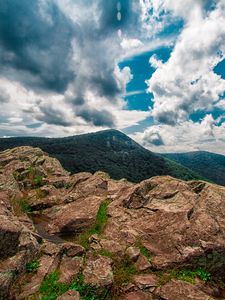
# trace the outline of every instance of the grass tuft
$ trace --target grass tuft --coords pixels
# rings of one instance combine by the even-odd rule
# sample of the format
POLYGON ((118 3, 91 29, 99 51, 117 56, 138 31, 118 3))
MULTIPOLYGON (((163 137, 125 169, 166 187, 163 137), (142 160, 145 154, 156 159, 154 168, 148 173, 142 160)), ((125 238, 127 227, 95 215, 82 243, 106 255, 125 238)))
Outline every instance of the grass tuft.
POLYGON ((122 260, 115 263, 113 272, 114 276, 114 282, 115 286, 120 287, 131 282, 132 279, 135 274, 137 274, 137 271, 134 265, 131 260, 127 257, 124 257, 122 260))
POLYGON ((107 208, 110 203, 110 200, 106 199, 106 200, 102 202, 99 208, 94 225, 86 231, 81 233, 78 237, 77 239, 78 243, 84 247, 85 249, 89 249, 89 238, 92 236, 90 235, 96 234, 100 235, 103 231, 105 226, 107 223, 108 219, 107 212, 107 208))
POLYGON ((41 294, 41 300, 56 300, 59 296, 63 294, 69 290, 74 290, 80 293, 81 299, 84 300, 96 300, 105 299, 105 300, 109 299, 111 293, 109 288, 101 288, 96 286, 92 286, 88 284, 84 283, 84 277, 82 273, 79 274, 75 280, 75 281, 70 284, 63 284, 58 282, 59 278, 59 274, 58 272, 54 272, 50 274, 49 274, 42 283, 40 288, 39 291, 41 294))
POLYGON ((195 284, 195 279, 198 278, 206 282, 210 280, 211 278, 211 274, 201 268, 197 268, 196 270, 191 270, 187 269, 179 270, 175 269, 169 272, 158 274, 159 275, 161 284, 164 284, 172 279, 176 279, 191 283, 191 284, 195 284))
POLYGON ((31 214, 32 212, 32 208, 28 202, 24 199, 22 199, 19 201, 19 205, 22 212, 27 214, 31 214))
POLYGON ((142 244, 141 240, 137 240, 136 243, 137 247, 140 249, 140 253, 143 255, 150 261, 152 260, 152 256, 150 251, 142 244))
POLYGON ((40 262, 38 260, 34 260, 31 262, 26 264, 26 271, 29 273, 36 272, 37 270, 40 266, 40 262))
POLYGON ((69 286, 68 284, 59 283, 58 281, 59 279, 59 272, 54 272, 50 274, 44 279, 44 280, 41 285, 39 291, 41 295, 41 300, 56 300, 57 298, 58 297, 68 291, 70 287, 69 286))

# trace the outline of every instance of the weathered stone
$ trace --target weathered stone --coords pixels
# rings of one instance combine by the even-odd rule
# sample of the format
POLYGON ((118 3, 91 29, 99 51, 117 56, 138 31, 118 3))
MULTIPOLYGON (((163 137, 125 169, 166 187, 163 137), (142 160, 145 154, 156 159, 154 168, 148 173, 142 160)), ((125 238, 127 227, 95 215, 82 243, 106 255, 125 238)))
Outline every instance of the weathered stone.
POLYGON ((41 252, 44 254, 52 256, 53 255, 59 254, 63 249, 62 245, 53 243, 48 241, 45 241, 43 245, 41 247, 41 252))
POLYGON ((135 268, 136 266, 137 271, 141 272, 146 270, 150 268, 151 267, 151 263, 149 261, 145 256, 141 254, 138 258, 138 259, 135 264, 135 268))
POLYGON ((19 244, 19 240, 22 229, 22 227, 20 223, 15 220, 16 219, 10 216, 2 215, 0 217, 0 242, 1 240, 0 247, 1 259, 7 258, 7 257, 15 255, 18 250, 19 244))
POLYGON ((225 229, 224 225, 225 213, 225 188, 207 183, 203 185, 200 195, 193 190, 193 184, 176 179, 168 176, 163 177, 155 177, 149 180, 145 180, 139 184, 124 189, 120 196, 111 203, 108 208, 108 213, 110 218, 104 232, 106 238, 118 242, 122 245, 131 246, 138 237, 152 255, 151 263, 153 267, 158 269, 171 267, 182 265, 190 266, 198 264, 209 269, 212 272, 219 269, 223 272, 223 259, 225 251, 225 229), (208 256, 211 252, 211 258, 208 256))
POLYGON ((182 300, 213 300, 213 298, 212 298, 194 286, 189 283, 177 280, 172 280, 157 290, 156 295, 166 300, 173 300, 177 299, 182 300))
MULTIPOLYGON (((153 300, 153 296, 152 298, 151 294, 141 291, 133 291, 135 292, 131 292, 120 297, 120 300, 153 300)), ((175 300, 174 298, 173 300, 175 300)), ((177 298, 176 300, 178 300, 177 298)))
POLYGON ((153 274, 144 274, 142 275, 136 275, 134 278, 134 282, 140 289, 144 289, 153 287, 157 287, 159 283, 158 280, 157 276, 156 276, 153 274))
POLYGON ((4 296, 7 299, 11 284, 19 275, 23 274, 26 263, 37 257, 39 252, 39 246, 37 242, 43 239, 44 243, 41 247, 41 265, 36 274, 32 276, 31 283, 22 287, 21 300, 37 292, 41 282, 47 274, 59 268, 61 272, 60 281, 69 283, 78 274, 82 266, 82 256, 86 251, 79 245, 64 242, 63 237, 68 234, 78 234, 88 229, 95 223, 97 214, 102 201, 109 197, 112 201, 107 208, 107 221, 98 237, 92 236, 90 240, 90 249, 86 256, 86 264, 83 271, 87 283, 92 285, 109 286, 113 284, 112 261, 106 257, 96 256, 99 250, 105 250, 110 252, 115 256, 122 257, 128 255, 139 272, 148 270, 148 274, 134 276, 134 287, 121 291, 130 299, 151 299, 150 291, 157 289, 156 296, 165 299, 184 299, 185 295, 190 295, 191 299, 209 299, 206 293, 216 297, 222 296, 222 290, 211 288, 209 284, 200 282, 195 286, 174 280, 161 287, 156 287, 158 283, 156 278, 150 273, 151 268, 158 269, 164 269, 178 267, 202 267, 218 275, 225 273, 225 222, 225 188, 204 182, 185 182, 168 176, 156 177, 137 184, 133 184, 123 180, 119 181, 111 180, 107 174, 98 172, 93 175, 89 173, 81 173, 70 176, 62 167, 56 159, 50 157, 38 148, 26 147, 21 147, 0 153, 0 238, 2 242, 0 246, 1 257, 0 270, 0 293, 5 289, 4 296), (19 201, 25 197, 33 209, 41 211, 33 214, 31 220, 23 213, 16 211, 19 201), (139 242, 150 252, 151 262, 134 246, 139 242), (35 220, 36 232, 31 221, 35 220), (37 176, 43 176, 37 184, 37 176), (45 240, 57 243, 56 245, 45 240))
POLYGON ((74 202, 61 207, 60 210, 55 212, 54 210, 47 212, 51 219, 47 225, 46 229, 51 233, 62 233, 66 234, 71 233, 79 233, 92 225, 95 221, 98 210, 101 203, 104 199, 95 196, 91 196, 84 199, 78 200, 74 202))
POLYGON ((80 294, 77 292, 73 290, 70 290, 68 291, 62 295, 57 298, 57 300, 80 300, 80 294))
POLYGON ((14 279, 14 276, 12 272, 10 271, 6 271, 4 272, 0 272, 0 299, 8 299, 9 295, 10 288, 14 279))
POLYGON ((31 295, 36 293, 39 289, 42 282, 46 275, 51 273, 55 271, 58 268, 60 260, 59 256, 53 256, 43 255, 40 260, 40 265, 37 271, 31 279, 29 283, 25 284, 22 288, 22 291, 19 296, 19 299, 23 299, 27 298, 31 295))
POLYGON ((70 257, 81 256, 85 253, 85 249, 81 245, 72 243, 65 243, 62 248, 64 253, 65 253, 66 256, 70 257))
POLYGON ((133 262, 136 262, 137 261, 140 254, 140 249, 137 247, 129 247, 126 251, 126 253, 133 262))
POLYGON ((91 257, 87 260, 85 268, 83 272, 85 278, 85 282, 92 285, 105 286, 107 286, 112 285, 113 281, 113 274, 111 264, 112 266, 112 261, 110 258, 101 256, 100 255, 96 257, 91 257))
POLYGON ((60 275, 59 282, 68 284, 77 276, 80 271, 83 264, 83 258, 79 257, 70 258, 65 256, 62 259, 60 266, 60 275))

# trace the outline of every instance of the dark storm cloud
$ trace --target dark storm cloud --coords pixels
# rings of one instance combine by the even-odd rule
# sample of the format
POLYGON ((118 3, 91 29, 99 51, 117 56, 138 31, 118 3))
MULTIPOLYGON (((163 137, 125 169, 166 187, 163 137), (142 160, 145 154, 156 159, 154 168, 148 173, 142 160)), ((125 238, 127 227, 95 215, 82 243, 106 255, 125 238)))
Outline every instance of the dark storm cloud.
POLYGON ((51 105, 48 105, 44 106, 40 106, 40 113, 36 115, 36 119, 43 122, 47 123, 48 124, 61 126, 66 127, 73 125, 68 121, 66 121, 65 114, 64 116, 63 112, 55 108, 50 106, 51 105))
MULTIPOLYGON (((134 4, 140 3, 136 0, 123 0, 119 1, 115 0, 106 1, 102 0, 97 0, 98 6, 99 21, 96 24, 95 18, 86 20, 85 23, 80 26, 80 38, 77 46, 81 45, 81 56, 79 56, 76 68, 76 78, 74 86, 74 90, 75 96, 70 99, 74 105, 79 105, 85 102, 84 92, 88 89, 94 91, 97 96, 104 96, 111 100, 124 92, 118 85, 114 73, 115 63, 115 59, 118 58, 121 52, 120 43, 118 36, 118 29, 121 29, 125 34, 129 36, 130 31, 140 20, 139 10, 134 11, 134 4), (119 11, 121 14, 121 20, 118 20, 117 15, 119 11), (82 43, 84 39, 86 43, 82 43), (120 4, 118 8, 118 3, 120 4)), ((88 1, 84 1, 81 5, 87 9, 88 1)))
MULTIPOLYGON (((132 28, 140 22, 140 6, 136 5, 136 10, 134 10, 134 3, 138 4, 138 1, 134 0, 119 0, 121 1, 115 0, 111 0, 106 2, 105 0, 99 0, 99 9, 100 9, 102 13, 101 14, 100 22, 102 30, 102 34, 107 34, 113 30, 123 29, 127 30, 132 28)), ((136 26, 137 31, 136 34, 138 34, 138 26, 136 26)))
POLYGON ((151 130, 150 128, 150 130, 145 132, 143 140, 144 144, 144 145, 149 146, 153 145, 156 146, 160 146, 165 145, 162 137, 158 131, 153 129, 151 130))
POLYGON ((64 91, 67 85, 73 78, 73 72, 70 67, 71 42, 74 32, 74 25, 64 15, 52 1, 45 2, 41 2, 37 0, 0 0, 0 51, 1 49, 0 65, 3 70, 10 67, 17 71, 26 71, 27 73, 21 77, 20 74, 15 74, 15 78, 18 75, 20 79, 22 78, 25 84, 32 82, 40 87, 60 92, 64 91), (32 75, 33 80, 29 79, 32 75))
POLYGON ((2 103, 6 103, 9 102, 10 98, 9 94, 5 91, 2 89, 0 89, 0 101, 1 105, 2 103))
MULTIPOLYGON (((66 105, 72 107, 75 116, 81 117, 86 121, 96 126, 114 126, 114 116, 104 108, 99 110, 90 106, 87 99, 87 94, 91 94, 96 99, 103 97, 105 101, 117 103, 118 98, 124 93, 125 86, 116 77, 114 72, 117 60, 121 53, 120 39, 118 35, 118 29, 121 29, 126 37, 133 36, 133 28, 137 32, 137 24, 139 20, 138 0, 112 0, 108 1, 102 0, 71 0, 66 1, 50 0, 0 0, 0 62, 1 74, 11 80, 19 81, 22 86, 29 87, 37 92, 55 92, 64 94, 66 105), (68 3, 69 11, 65 9, 68 3), (122 15, 118 19, 118 13, 122 15)), ((61 126, 70 126, 71 124, 65 117, 65 110, 60 107, 54 107, 48 102, 48 97, 40 103, 34 103, 35 108, 39 107, 39 113, 33 108, 31 113, 38 121, 61 126)))
POLYGON ((96 126, 103 126, 112 127, 116 124, 114 124, 114 119, 111 113, 105 110, 100 110, 88 108, 86 107, 85 109, 81 110, 76 114, 81 117, 86 121, 96 126))

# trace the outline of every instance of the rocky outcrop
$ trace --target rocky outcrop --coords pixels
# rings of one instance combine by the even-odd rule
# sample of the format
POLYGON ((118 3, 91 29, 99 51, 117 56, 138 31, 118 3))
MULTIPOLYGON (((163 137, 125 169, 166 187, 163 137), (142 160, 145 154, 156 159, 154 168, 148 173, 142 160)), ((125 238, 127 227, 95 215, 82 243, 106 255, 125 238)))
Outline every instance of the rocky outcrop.
POLYGON ((120 299, 185 299, 223 299, 224 295, 222 281, 225 274, 225 188, 205 182, 195 181, 185 182, 168 176, 151 178, 138 184, 133 184, 124 180, 116 181, 109 178, 107 174, 100 172, 94 174, 82 173, 71 175, 62 168, 59 162, 37 148, 21 147, 0 153, 0 299, 25 299, 31 296, 40 297, 40 286, 47 280, 49 275, 55 274, 54 284, 63 285, 67 291, 58 292, 54 299, 83 299, 84 295, 95 296, 99 299, 111 299, 113 295, 120 299), (178 276, 182 270, 192 272, 191 282, 185 282, 187 276, 178 276), (213 285, 208 279, 212 276, 213 285), (31 271, 27 268, 31 262, 31 271), (202 274, 195 270, 201 270, 202 274))

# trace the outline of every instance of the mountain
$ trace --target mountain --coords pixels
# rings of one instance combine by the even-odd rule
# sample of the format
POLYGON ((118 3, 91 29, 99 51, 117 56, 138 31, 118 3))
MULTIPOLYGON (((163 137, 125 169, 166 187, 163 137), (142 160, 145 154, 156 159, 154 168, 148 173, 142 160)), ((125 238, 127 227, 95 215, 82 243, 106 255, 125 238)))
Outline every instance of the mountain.
POLYGON ((213 182, 214 182, 221 185, 225 185, 225 156, 218 154, 208 152, 204 151, 196 151, 198 152, 179 153, 175 153, 163 154, 163 157, 170 159, 189 168, 194 171, 213 182))
POLYGON ((100 170, 108 173, 112 178, 117 179, 125 178, 132 182, 139 182, 150 177, 160 175, 170 175, 182 179, 203 179, 194 172, 172 161, 155 154, 139 145, 127 136, 119 131, 115 130, 105 130, 100 132, 61 138, 18 137, 16 138, 0 138, 0 151, 10 148, 21 146, 29 146, 38 147, 60 161, 64 168, 73 173, 82 172, 89 172, 93 173, 100 170))

